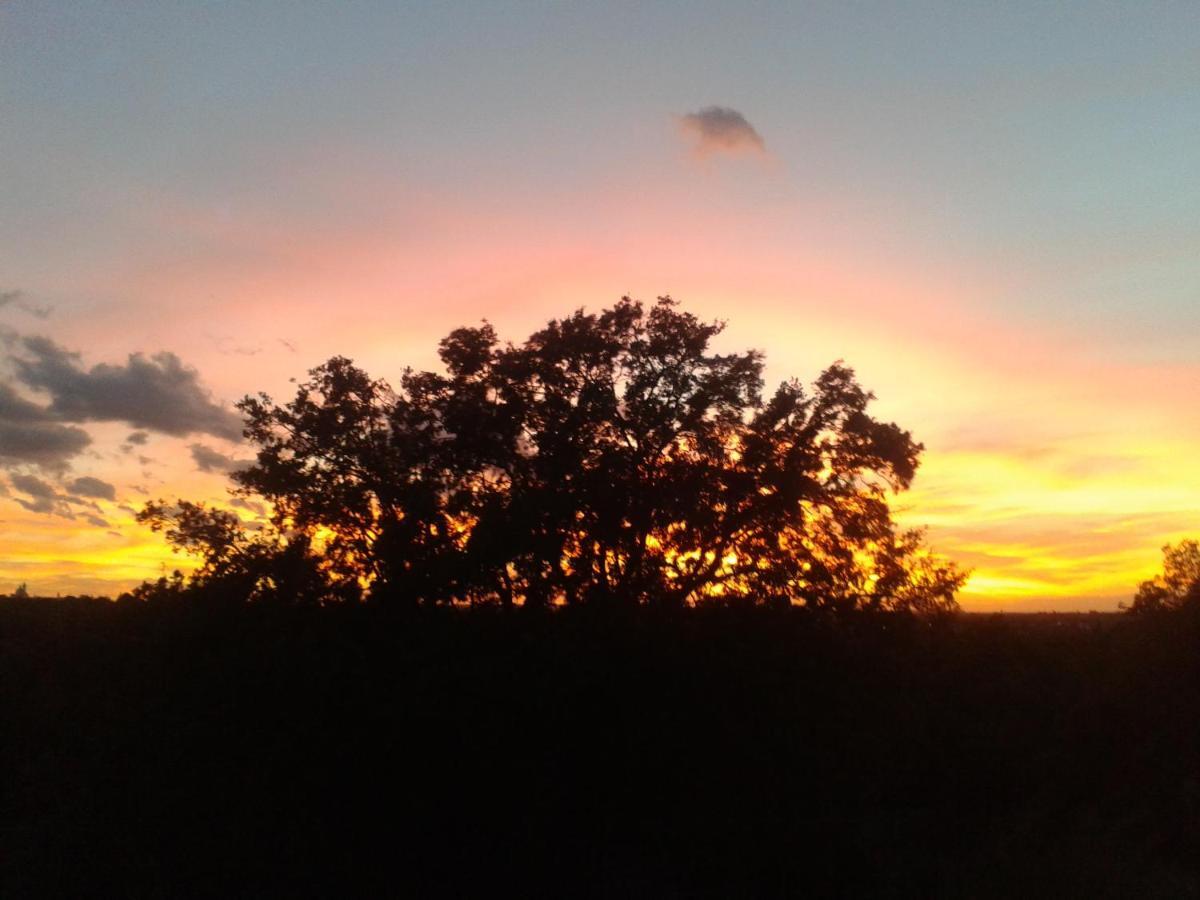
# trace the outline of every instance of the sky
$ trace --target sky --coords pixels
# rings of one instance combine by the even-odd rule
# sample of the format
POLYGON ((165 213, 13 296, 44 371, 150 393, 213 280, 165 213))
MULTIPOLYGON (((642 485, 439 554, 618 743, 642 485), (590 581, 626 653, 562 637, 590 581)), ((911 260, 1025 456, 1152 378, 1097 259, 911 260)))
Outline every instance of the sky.
POLYGON ((967 610, 1116 609, 1157 566, 1162 544, 1200 531, 1200 5, 1193 3, 686 3, 48 2, 0 2, 0 593, 25 581, 33 593, 116 593, 179 564, 133 517, 150 497, 224 498, 228 469, 248 457, 231 404, 249 392, 288 396, 290 380, 337 353, 392 381, 408 366, 433 367, 437 340, 452 328, 488 319, 510 340, 577 308, 669 294, 700 316, 727 320, 722 346, 766 351, 768 380, 809 379, 842 358, 877 395, 874 413, 910 429, 926 448, 914 488, 895 499, 903 523, 928 527, 929 544, 974 572, 959 600, 967 610))

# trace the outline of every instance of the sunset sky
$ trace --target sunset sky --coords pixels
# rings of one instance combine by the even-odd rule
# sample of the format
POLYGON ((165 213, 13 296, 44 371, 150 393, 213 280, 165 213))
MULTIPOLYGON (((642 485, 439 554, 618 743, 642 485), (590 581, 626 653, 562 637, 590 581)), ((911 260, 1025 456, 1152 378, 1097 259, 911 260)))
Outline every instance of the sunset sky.
POLYGON ((0 2, 0 594, 25 581, 33 593, 119 592, 178 563, 133 517, 149 497, 222 498, 226 469, 252 452, 238 437, 232 403, 249 391, 288 395, 289 380, 336 353, 394 381, 405 366, 434 366, 436 341, 453 327, 486 319, 515 341, 554 315, 668 293, 702 316, 729 320, 722 346, 766 351, 769 381, 812 377, 842 358, 878 396, 875 413, 909 428, 927 447, 914 489, 896 500, 905 523, 928 526, 931 545, 975 572, 960 599, 966 610, 1112 609, 1156 568, 1161 544, 1200 530, 1200 4, 669 3, 49 2, 0 2))

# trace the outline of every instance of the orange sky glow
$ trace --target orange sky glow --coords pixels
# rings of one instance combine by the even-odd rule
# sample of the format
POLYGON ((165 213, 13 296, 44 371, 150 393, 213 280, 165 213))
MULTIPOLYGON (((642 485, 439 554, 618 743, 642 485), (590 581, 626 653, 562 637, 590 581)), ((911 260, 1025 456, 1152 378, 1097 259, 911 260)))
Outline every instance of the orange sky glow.
MULTIPOLYGON (((765 351, 768 381, 815 378, 831 361, 844 360, 877 396, 874 413, 908 428, 926 447, 913 489, 894 499, 902 523, 926 528, 933 548, 973 571, 959 599, 966 610, 1115 610, 1157 567, 1162 544, 1200 533, 1200 375, 1195 143, 1200 136, 1194 34, 1187 22, 1089 21, 1095 45, 1073 43, 1081 25, 1065 15, 1034 38, 1003 9, 976 13, 990 22, 856 20, 849 10, 772 11, 740 22, 699 20, 688 35, 648 7, 618 40, 580 9, 547 10, 532 30, 522 18, 379 11, 372 26, 287 6, 287 15, 146 5, 96 15, 32 3, 0 7, 0 137, 0 207, 23 215, 0 217, 0 387, 49 410, 43 389, 14 380, 21 339, 42 335, 76 356, 78 366, 123 365, 132 353, 175 353, 214 402, 226 408, 253 391, 286 398, 293 380, 334 354, 349 356, 373 375, 396 381, 405 366, 434 367, 436 342, 452 328, 486 319, 511 341, 574 309, 669 294, 701 317, 727 320, 720 347, 765 351), (262 51, 263 47, 305 46, 303 54, 262 51)), ((183 564, 133 517, 148 498, 226 499, 227 479, 195 451, 243 461, 253 449, 210 433, 150 430, 139 444, 121 418, 65 420, 89 433, 91 445, 55 468, 6 449, 0 402, 0 594, 23 582, 35 593, 117 593, 183 564), (99 479, 111 493, 37 504, 30 477, 56 498, 77 478, 99 479)))
MULTIPOLYGON (((145 345, 175 348, 224 402, 261 388, 286 397, 287 380, 334 353, 347 352, 374 374, 395 379, 404 365, 433 366, 435 341, 450 328, 487 316, 505 336, 518 339, 547 318, 579 306, 597 308, 627 290, 649 298, 660 284, 695 312, 730 323, 720 341, 729 348, 759 347, 768 354, 768 381, 813 376, 827 363, 844 358, 878 396, 876 412, 911 429, 927 447, 915 487, 894 501, 904 524, 928 527, 932 546, 974 571, 960 599, 966 609, 1111 609, 1154 569, 1159 545, 1190 533, 1200 506, 1200 466, 1192 462, 1199 421, 1179 416, 1200 373, 1196 367, 1114 364, 1095 338, 1031 331, 973 304, 962 272, 950 284, 897 253, 866 261, 851 246, 834 253, 805 252, 766 243, 762 221, 671 222, 640 217, 619 233, 597 235, 560 223, 471 215, 437 206, 418 237, 397 236, 391 221, 372 228, 352 223, 332 233, 278 235, 245 219, 224 225, 201 216, 179 217, 170 226, 204 235, 215 260, 166 258, 112 273, 108 291, 127 299, 88 324, 92 337, 63 328, 60 339, 72 346, 92 345, 86 363, 117 359, 134 329, 145 345), (158 318, 151 297, 177 295, 188 302, 158 318), (242 256, 230 262, 222 252, 237 247, 242 256), (239 323, 217 332, 211 322, 239 323)), ((118 485, 117 501, 97 500, 109 529, 7 507, 0 528, 0 582, 27 582, 43 591, 113 593, 181 564, 158 539, 133 522, 133 510, 152 495, 220 499, 226 489, 223 475, 196 471, 188 449, 195 439, 158 436, 136 451, 145 464, 116 449, 128 427, 95 426, 96 454, 74 467, 118 485)), ((201 442, 235 458, 249 449, 203 437, 201 442)))

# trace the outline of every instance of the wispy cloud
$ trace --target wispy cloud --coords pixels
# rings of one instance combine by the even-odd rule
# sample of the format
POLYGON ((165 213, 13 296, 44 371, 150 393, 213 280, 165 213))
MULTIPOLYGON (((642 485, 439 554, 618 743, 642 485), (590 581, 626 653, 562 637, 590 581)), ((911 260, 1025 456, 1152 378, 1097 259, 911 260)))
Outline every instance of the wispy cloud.
POLYGON ((37 306, 26 299, 22 291, 16 290, 0 291, 0 310, 7 307, 16 309, 42 319, 48 318, 53 308, 49 306, 37 306))

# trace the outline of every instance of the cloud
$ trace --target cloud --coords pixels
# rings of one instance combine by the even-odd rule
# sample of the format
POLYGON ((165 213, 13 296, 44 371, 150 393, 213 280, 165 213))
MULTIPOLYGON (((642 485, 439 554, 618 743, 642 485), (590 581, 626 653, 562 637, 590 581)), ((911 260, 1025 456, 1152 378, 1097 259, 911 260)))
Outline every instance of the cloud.
POLYGON ((88 476, 84 476, 73 480, 66 485, 67 489, 77 496, 103 499, 115 501, 115 489, 113 485, 96 478, 88 476))
POLYGON ((261 354, 264 348, 260 345, 252 346, 240 345, 236 344, 233 340, 227 337, 210 336, 219 352, 226 355, 243 356, 251 357, 261 354))
POLYGON ((58 491, 50 484, 34 476, 23 474, 14 474, 10 479, 12 486, 22 492, 36 498, 58 497, 58 491))
POLYGON ((252 463, 248 460, 243 460, 230 457, 202 444, 197 443, 190 445, 191 455, 199 471, 229 473, 239 469, 244 468, 252 463))
POLYGON ((7 307, 17 309, 41 319, 47 318, 52 311, 52 307, 47 306, 41 307, 32 304, 25 300, 22 292, 18 290, 0 291, 0 309, 7 307))
POLYGON ((91 444, 91 437, 82 429, 57 423, 50 411, 18 396, 11 384, 0 381, 0 466, 10 467, 15 465, 32 464, 48 469, 63 469, 71 459, 91 444))
POLYGON ((128 455, 133 453, 136 447, 147 445, 150 436, 147 431, 138 430, 129 434, 125 440, 120 446, 120 451, 124 454, 128 455))
POLYGON ((257 515, 261 516, 265 514, 265 508, 263 504, 255 501, 251 501, 241 497, 234 497, 229 501, 231 506, 244 509, 257 515))
POLYGON ((32 512, 57 515, 67 518, 74 518, 67 498, 59 494, 54 486, 34 476, 25 474, 13 474, 10 479, 11 487, 22 493, 27 494, 28 498, 14 497, 19 505, 32 512))
POLYGON ((745 153, 766 154, 766 147, 763 138, 741 113, 733 109, 714 105, 684 115, 678 120, 683 134, 693 140, 694 151, 702 157, 721 153, 735 155, 745 153))
POLYGON ((11 487, 27 497, 13 497, 14 501, 27 510, 38 513, 55 515, 69 519, 75 519, 77 511, 86 520, 94 524, 98 521, 103 521, 99 515, 101 508, 92 498, 115 500, 115 490, 112 485, 98 479, 86 476, 75 479, 65 486, 73 493, 63 493, 53 484, 28 473, 18 473, 10 476, 11 487))
POLYGON ((46 423, 17 423, 0 420, 0 465, 34 464, 49 469, 61 469, 67 465, 68 460, 82 452, 91 442, 91 438, 83 431, 77 428, 46 423))
POLYGON ((201 384, 197 370, 185 366, 174 353, 162 352, 149 356, 139 353, 130 354, 125 365, 99 364, 85 370, 78 354, 67 350, 45 336, 24 336, 18 342, 20 349, 12 359, 16 377, 28 387, 48 393, 52 399, 46 410, 56 419, 69 422, 120 421, 139 429, 153 430, 176 436, 204 433, 231 440, 241 439, 241 419, 234 412, 216 403, 201 384))

